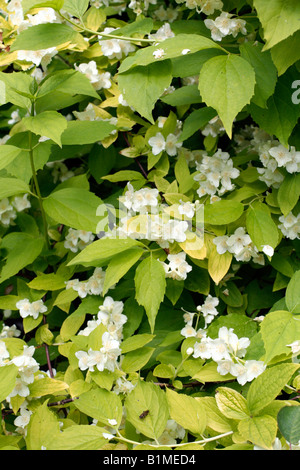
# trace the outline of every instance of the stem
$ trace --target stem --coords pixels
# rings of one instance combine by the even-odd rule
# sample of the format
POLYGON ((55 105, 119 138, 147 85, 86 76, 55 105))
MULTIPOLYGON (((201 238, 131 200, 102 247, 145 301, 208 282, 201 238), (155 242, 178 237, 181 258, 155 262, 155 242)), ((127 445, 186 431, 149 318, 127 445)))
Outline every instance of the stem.
MULTIPOLYGON (((205 444, 222 438, 233 434, 233 431, 230 431, 223 434, 218 435, 210 438, 205 438, 201 440, 197 441, 195 441, 191 444, 205 444)), ((163 445, 149 444, 146 445, 150 446, 154 448, 161 447, 171 447, 169 448, 176 447, 181 447, 185 446, 190 443, 181 443, 179 444, 165 444, 163 445)), ((131 440, 126 438, 121 435, 119 431, 118 430, 118 435, 113 438, 132 444, 137 445, 141 445, 142 443, 131 440)))
POLYGON ((65 20, 77 28, 82 30, 81 32, 83 31, 88 32, 97 36, 102 36, 106 38, 125 40, 132 42, 154 43, 159 42, 157 39, 149 39, 135 38, 118 35, 115 34, 107 33, 91 30, 85 26, 81 19, 81 24, 78 24, 74 22, 70 19, 66 17, 60 12, 60 16, 65 20))
MULTIPOLYGON (((29 154, 32 173, 33 180, 37 197, 38 199, 43 221, 44 231, 44 235, 46 242, 47 247, 49 248, 50 246, 48 236, 48 227, 46 219, 46 217, 43 206, 42 198, 36 173, 36 171, 34 161, 33 150, 34 148, 32 144, 32 134, 33 133, 29 132, 29 154)), ((31 114, 31 116, 34 116, 34 103, 32 103, 31 114)))

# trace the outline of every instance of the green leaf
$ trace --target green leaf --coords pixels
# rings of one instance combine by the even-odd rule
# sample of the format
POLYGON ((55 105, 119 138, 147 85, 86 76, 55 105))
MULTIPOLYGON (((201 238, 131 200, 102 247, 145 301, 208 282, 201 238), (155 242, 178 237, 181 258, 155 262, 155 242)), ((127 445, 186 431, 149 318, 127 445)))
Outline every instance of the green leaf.
POLYGON ((42 83, 40 87, 37 96, 37 100, 51 93, 56 92, 65 93, 71 95, 77 95, 75 94, 91 96, 97 99, 100 97, 93 87, 89 79, 82 73, 78 71, 72 70, 60 70, 48 75, 42 83))
POLYGON ((44 245, 44 240, 41 238, 36 238, 28 234, 24 233, 12 232, 4 237, 2 241, 1 248, 7 249, 8 253, 4 258, 5 263, 1 270, 0 283, 1 283, 15 275, 22 269, 31 264, 38 257, 42 250, 44 245))
POLYGON ((64 429, 63 431, 56 435, 54 437, 47 445, 47 450, 60 450, 64 451, 69 450, 77 451, 82 450, 86 451, 101 450, 106 443, 107 445, 107 439, 103 438, 103 433, 108 431, 107 430, 98 426, 93 426, 86 424, 80 424, 78 425, 74 423, 69 427, 64 429))
POLYGON ((275 135, 283 145, 288 146, 288 142, 291 134, 297 122, 300 115, 300 109, 292 101, 292 92, 291 87, 293 82, 298 78, 296 72, 290 69, 278 79, 274 94, 267 100, 267 108, 262 108, 251 102, 249 109, 253 119, 261 128, 271 135, 275 135))
POLYGON ((208 260, 208 271, 210 276, 217 285, 224 277, 227 273, 231 265, 232 260, 233 256, 231 253, 227 252, 221 255, 217 251, 215 244, 211 249, 209 253, 208 260))
POLYGON ((282 41, 274 46, 270 50, 273 62, 277 69, 279 76, 283 75, 289 67, 296 63, 300 58, 300 52, 297 46, 299 44, 300 36, 300 31, 296 31, 293 35, 282 41))
POLYGON ((43 447, 47 448, 48 442, 50 442, 55 436, 59 434, 60 430, 59 423, 57 418, 53 412, 48 409, 47 404, 47 400, 43 404, 37 407, 31 416, 30 421, 27 428, 26 441, 26 445, 28 450, 42 450, 43 447))
POLYGON ((170 61, 162 61, 164 62, 154 63, 141 67, 136 67, 130 70, 126 73, 119 74, 118 79, 118 83, 126 101, 131 106, 142 116, 148 119, 152 123, 154 123, 152 113, 156 102, 163 93, 166 88, 168 88, 172 80, 171 65, 170 61))
POLYGON ((138 349, 144 346, 150 342, 156 336, 146 333, 144 334, 137 334, 124 340, 121 345, 122 353, 124 354, 131 351, 138 349))
POLYGON ((16 378, 18 374, 18 367, 17 367, 13 364, 9 365, 7 365, 0 368, 0 403, 5 400, 12 391, 14 388, 16 384, 16 378))
POLYGON ((247 396, 248 409, 252 415, 256 415, 276 398, 300 366, 299 364, 287 363, 276 365, 267 369, 252 382, 249 388, 247 396))
POLYGON ((141 257, 144 252, 144 249, 135 247, 133 250, 127 250, 124 252, 119 254, 119 256, 115 256, 109 263, 106 270, 105 274, 105 278, 103 288, 103 296, 107 293, 108 289, 118 282, 137 262, 141 257))
POLYGON ((65 0, 63 6, 64 10, 71 14, 73 16, 78 17, 76 18, 81 18, 87 9, 89 5, 89 0, 65 0))
POLYGON ((153 332, 155 323, 155 319, 162 301, 163 301, 166 287, 165 272, 162 263, 155 259, 151 255, 140 263, 136 270, 135 278, 136 296, 137 302, 145 308, 149 323, 151 328, 151 332, 153 332))
POLYGON ((189 49, 191 53, 206 49, 216 48, 217 49, 222 50, 222 48, 209 38, 195 34, 179 34, 174 37, 164 40, 162 45, 156 45, 140 49, 132 56, 126 58, 122 63, 119 69, 119 73, 123 73, 135 66, 144 66, 157 61, 157 62, 182 56, 182 51, 185 49, 189 49), (153 53, 162 48, 165 53, 161 59, 155 59, 153 53))
POLYGON ((254 103, 261 107, 266 107, 266 102, 273 93, 275 89, 277 78, 277 71, 272 60, 270 51, 261 52, 263 45, 257 42, 253 43, 249 42, 245 42, 240 47, 241 57, 248 61, 250 65, 254 68, 256 79, 255 91, 252 100, 254 103))
POLYGON ((300 6, 298 0, 273 0, 271 3, 267 0, 254 0, 254 6, 257 11, 259 19, 262 25, 263 29, 264 38, 266 42, 264 49, 269 49, 283 40, 290 36, 296 31, 300 29, 299 22, 300 6))
POLYGON ((14 72, 8 73, 0 72, 0 80, 2 92, 1 95, 1 105, 9 102, 15 105, 29 110, 31 105, 31 101, 29 97, 23 96, 27 94, 30 95, 30 87, 34 79, 29 75, 23 72, 14 72), (25 94, 24 95, 18 93, 20 92, 25 94))
POLYGON ((25 128, 34 133, 41 136, 45 136, 51 139, 61 147, 61 135, 67 127, 67 120, 59 113, 55 111, 45 111, 35 116, 30 116, 22 119, 22 123, 25 127, 25 128))
POLYGON ((168 402, 170 413, 171 418, 184 428, 195 434, 202 434, 206 427, 206 414, 205 409, 201 402, 198 401, 193 397, 178 393, 167 388, 166 394, 168 402))
POLYGON ((24 50, 29 50, 33 51, 51 48, 70 41, 71 42, 75 39, 78 33, 68 25, 61 23, 48 23, 31 26, 29 29, 22 30, 17 36, 11 47, 11 51, 24 50))
POLYGON ((110 135, 111 132, 117 128, 108 122, 102 121, 69 121, 67 127, 62 134, 61 139, 63 145, 80 145, 91 144, 96 142, 100 142, 110 135))
POLYGON ((66 342, 69 341, 72 336, 76 334, 84 322, 87 314, 95 315, 99 312, 99 307, 101 303, 97 297, 93 296, 89 296, 84 298, 78 308, 73 312, 63 321, 61 326, 60 333, 62 340, 66 342))
POLYGON ((235 221, 240 218, 244 211, 244 207, 242 203, 234 201, 221 200, 212 204, 204 205, 204 222, 208 224, 215 225, 222 225, 231 223, 235 221))
POLYGON ((222 414, 228 418, 237 420, 246 419, 249 417, 249 412, 246 399, 239 393, 235 390, 230 388, 224 387, 219 387, 215 396, 218 407, 222 414))
POLYGON ((279 206, 282 212, 285 217, 294 208, 298 201, 300 197, 300 173, 295 173, 293 174, 287 174, 284 179, 279 188, 277 198, 279 206))
POLYGON ((74 258, 69 262, 68 266, 83 263, 91 263, 95 261, 101 261, 105 260, 107 261, 111 258, 127 250, 134 248, 138 248, 144 247, 143 243, 133 239, 129 238, 125 239, 111 238, 104 238, 95 241, 89 245, 80 253, 74 258))
POLYGON ((47 290, 52 291, 59 290, 65 288, 65 279, 61 276, 57 274, 53 273, 49 273, 51 274, 42 274, 36 277, 31 281, 28 283, 28 287, 32 289, 41 290, 47 290))
POLYGON ((278 426, 280 431, 284 437, 290 444, 295 445, 299 444, 300 438, 300 407, 294 406, 284 406, 279 412, 277 416, 278 426))
POLYGON ((291 354, 291 349, 288 345, 297 340, 300 336, 300 328, 299 321, 296 320, 290 312, 284 311, 275 311, 267 314, 261 324, 261 334, 264 342, 265 352, 264 362, 268 363, 275 357, 284 354, 288 355, 291 354))
POLYGON ((190 85, 184 86, 175 90, 171 93, 166 95, 161 98, 161 101, 174 107, 177 106, 183 106, 198 103, 202 103, 202 99, 200 95, 199 90, 197 85, 190 85))
POLYGON ((247 231, 250 236, 252 241, 259 251, 263 251, 262 250, 263 245, 268 245, 275 249, 277 245, 279 240, 278 230, 277 226, 273 220, 269 209, 267 205, 260 202, 255 202, 250 205, 247 215, 246 222, 247 231))
POLYGON ((1 170, 11 163, 20 153, 22 151, 20 148, 10 145, 6 144, 6 145, 1 146, 0 165, 0 170, 1 170))
POLYGON ((239 56, 231 54, 227 56, 221 56, 215 57, 207 61, 202 67, 199 78, 199 87, 200 93, 204 102, 216 110, 220 118, 230 139, 232 135, 232 124, 237 115, 250 101, 254 93, 255 85, 255 73, 253 68, 246 60, 239 56))
POLYGON ((300 270, 299 270, 294 273, 294 274, 289 283, 286 290, 286 304, 289 311, 295 314, 300 314, 300 288, 299 290, 300 282, 300 270))
POLYGON ((130 394, 126 397, 125 404, 126 412, 128 421, 141 433, 150 438, 155 439, 159 438, 165 429, 169 415, 167 399, 165 393, 157 386, 152 383, 139 380, 136 386, 130 394), (139 417, 146 411, 149 411, 146 417, 139 417))
POLYGON ((200 129, 204 127, 210 120, 216 116, 216 111, 212 108, 207 106, 193 111, 188 115, 183 124, 183 128, 182 132, 179 137, 179 141, 183 141, 186 140, 194 134, 200 129))
POLYGON ((89 391, 80 395, 79 399, 74 402, 76 408, 83 413, 97 420, 101 423, 107 426, 110 425, 108 421, 110 419, 115 419, 117 422, 117 426, 119 426, 121 422, 122 416, 122 404, 121 400, 118 395, 114 393, 104 389, 97 388, 89 391))
POLYGON ((256 417, 250 417, 239 422, 238 429, 240 433, 246 441, 249 441, 256 445, 265 449, 271 449, 277 433, 277 424, 276 420, 272 417, 267 415, 256 417))
POLYGON ((68 384, 60 380, 57 380, 49 377, 45 377, 35 381, 29 385, 30 395, 32 398, 55 394, 59 395, 64 393, 69 388, 68 384))
POLYGON ((131 373, 139 371, 148 363, 154 353, 155 349, 150 347, 143 347, 127 353, 124 357, 122 361, 122 370, 127 373, 131 373))
POLYGON ((96 227, 98 222, 96 214, 97 209, 102 202, 95 194, 87 190, 79 188, 66 188, 54 192, 44 199, 43 204, 46 214, 57 223, 63 224, 75 229, 90 231, 96 234, 96 227))

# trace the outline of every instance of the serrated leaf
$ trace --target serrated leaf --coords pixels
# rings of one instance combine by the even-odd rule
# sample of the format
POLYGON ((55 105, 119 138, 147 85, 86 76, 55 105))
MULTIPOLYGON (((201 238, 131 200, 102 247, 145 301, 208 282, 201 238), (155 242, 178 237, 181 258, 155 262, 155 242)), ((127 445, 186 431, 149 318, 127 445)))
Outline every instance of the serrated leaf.
POLYGON ((251 415, 256 415, 276 398, 300 366, 299 364, 287 363, 283 363, 267 369, 252 382, 248 390, 247 399, 248 407, 251 415))
POLYGON ((147 119, 152 123, 154 123, 152 113, 155 104, 158 99, 169 86, 172 80, 171 65, 170 61, 165 61, 158 63, 154 63, 141 67, 135 67, 127 72, 119 75, 118 79, 118 83, 123 95, 128 104, 134 108, 139 114, 147 119))
POLYGON ((237 420, 245 419, 249 417, 249 412, 246 399, 239 393, 236 390, 225 387, 219 387, 215 396, 218 407, 224 416, 230 419, 239 419, 237 420))
POLYGON ((276 248, 279 240, 278 230, 277 226, 273 220, 269 209, 267 205, 260 202, 255 203, 251 204, 247 214, 246 223, 247 231, 250 236, 252 241, 255 245, 259 251, 262 251, 263 245, 268 245, 272 247, 272 248, 276 248))
POLYGON ((206 414, 205 409, 201 402, 198 401, 193 397, 178 393, 167 388, 166 394, 170 411, 170 416, 180 425, 185 429, 189 430, 193 433, 201 435, 204 431, 206 427, 206 414))
POLYGON ((44 24, 32 25, 31 27, 20 32, 17 36, 11 47, 11 51, 24 50, 28 50, 33 51, 46 49, 57 46, 61 44, 65 44, 66 42, 74 40, 78 33, 68 25, 60 23, 48 23, 44 24))
POLYGON ((146 382, 140 380, 132 391, 127 397, 125 401, 125 406, 128 420, 139 432, 152 439, 159 438, 165 429, 169 415, 167 399, 164 391, 152 383, 146 382), (140 417, 146 410, 148 413, 144 418, 140 417))
POLYGON ((97 209, 102 203, 101 199, 91 192, 87 190, 79 188, 66 188, 54 192, 44 199, 43 204, 46 214, 56 222, 63 224, 75 229, 89 231, 96 233, 96 227, 99 220, 96 215, 97 209))
POLYGON ((264 342, 265 352, 264 360, 267 364, 275 357, 284 354, 288 355, 291 353, 291 349, 288 345, 297 340, 300 336, 300 328, 299 321, 296 320, 290 312, 284 311, 275 311, 267 314, 261 324, 261 334, 264 342))
POLYGON ((254 6, 257 11, 258 17, 262 25, 263 29, 264 38, 266 42, 264 49, 269 49, 293 34, 295 31, 299 30, 299 22, 300 6, 298 0, 291 0, 287 1, 283 0, 273 0, 271 3, 267 0, 254 0, 254 6))
POLYGON ((109 425, 109 419, 115 419, 119 426, 122 418, 122 404, 119 396, 114 393, 104 389, 97 388, 89 391, 80 395, 79 399, 74 402, 77 409, 89 416, 97 420, 105 425, 109 425))
POLYGON ((35 134, 48 137, 56 143, 61 147, 61 136, 63 132, 67 127, 67 120, 59 113, 55 111, 45 111, 35 116, 31 116, 23 118, 22 123, 25 127, 27 129, 35 134))
POLYGON ((166 286, 165 272, 161 262, 155 259, 151 255, 140 263, 136 270, 135 278, 136 298, 137 302, 145 308, 152 333, 154 331, 155 319, 160 305, 164 298, 166 286))
POLYGON ((199 77, 199 88, 203 101, 209 106, 215 109, 223 123, 225 129, 230 139, 232 135, 232 124, 237 115, 250 101, 254 93, 255 83, 255 72, 251 65, 240 56, 229 54, 231 55, 214 57, 206 62, 201 69, 199 77))
POLYGON ((277 433, 277 425, 276 421, 273 417, 266 415, 256 417, 250 417, 241 421, 238 425, 238 430, 242 435, 244 439, 251 442, 256 445, 265 449, 271 449, 277 433))

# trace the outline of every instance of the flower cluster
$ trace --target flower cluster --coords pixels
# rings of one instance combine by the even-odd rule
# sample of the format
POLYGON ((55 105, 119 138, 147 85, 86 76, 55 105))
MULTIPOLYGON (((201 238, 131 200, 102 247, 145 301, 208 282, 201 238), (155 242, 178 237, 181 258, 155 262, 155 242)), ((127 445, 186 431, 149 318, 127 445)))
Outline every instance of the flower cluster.
POLYGON ((127 190, 124 195, 120 200, 127 209, 134 212, 145 213, 158 207, 159 200, 158 199, 159 195, 159 191, 156 189, 152 189, 145 187, 139 190, 135 191, 133 187, 129 181, 127 184, 127 190))
POLYGON ((164 262, 162 263, 166 274, 166 278, 171 278, 177 280, 184 280, 187 278, 187 274, 192 270, 192 266, 189 265, 186 260, 186 252, 181 252, 177 254, 170 254, 167 256, 168 264, 164 262))
POLYGON ((231 180, 237 178, 241 174, 239 170, 233 167, 233 162, 228 153, 219 149, 211 156, 204 154, 202 158, 201 162, 196 162, 197 173, 194 177, 195 181, 199 181, 199 187, 197 190, 197 194, 201 197, 206 195, 215 196, 221 196, 227 191, 232 191, 235 187, 231 180))
POLYGON ((224 326, 219 329, 218 338, 213 339, 204 334, 199 342, 197 341, 194 346, 193 356, 194 358, 211 359, 218 364, 217 370, 220 375, 225 375, 230 374, 236 378, 239 384, 243 385, 247 382, 250 382, 257 377, 265 370, 266 366, 262 361, 252 360, 241 360, 245 356, 250 343, 249 338, 245 337, 239 338, 234 332, 232 328, 228 328, 224 326))
POLYGON ((93 60, 87 63, 82 63, 77 66, 75 63, 75 70, 76 70, 82 73, 89 79, 95 90, 99 90, 103 88, 107 89, 111 87, 111 76, 110 72, 99 73, 96 62, 93 60))
MULTIPOLYGON (((88 351, 77 351, 75 355, 79 361, 78 363, 80 370, 84 371, 85 370, 94 371, 96 366, 98 371, 108 370, 112 372, 118 367, 118 360, 121 354, 120 343, 123 336, 123 325, 127 322, 127 317, 122 313, 124 305, 122 301, 115 301, 110 297, 106 297, 104 300, 103 305, 99 307, 98 317, 88 323, 87 327, 78 333, 87 337, 97 326, 101 324, 105 326, 107 331, 102 334, 102 345, 100 349, 95 351, 90 348, 88 351)), ((122 384, 118 383, 122 390, 122 384)))
POLYGON ((212 14, 217 10, 222 10, 223 6, 223 2, 220 0, 176 0, 176 3, 180 4, 185 3, 185 6, 189 9, 197 9, 195 10, 199 13, 203 13, 202 12, 207 15, 211 15, 212 14))
POLYGON ((87 231, 83 230, 76 230, 72 228, 69 228, 64 243, 64 247, 75 253, 83 249, 92 242, 95 238, 95 237, 92 232, 87 231))
POLYGON ((299 239, 300 239, 300 213, 296 216, 291 212, 285 216, 283 215, 279 217, 279 219, 280 223, 278 227, 281 231, 284 236, 292 240, 299 239))
POLYGON ((39 364, 33 357, 35 350, 35 346, 30 346, 24 345, 22 354, 15 356, 10 359, 10 355, 7 349, 4 341, 0 341, 0 367, 13 364, 18 368, 18 374, 16 380, 15 386, 11 393, 5 398, 9 404, 12 397, 18 396, 24 398, 30 395, 30 391, 28 387, 29 384, 33 383, 35 378, 35 374, 39 369, 39 364))
POLYGON ((16 306, 19 311, 20 315, 22 318, 33 317, 33 319, 37 319, 40 314, 45 313, 48 311, 47 307, 44 303, 43 300, 39 300, 31 302, 26 298, 21 300, 16 303, 16 306))
POLYGON ((209 19, 205 19, 204 22, 207 28, 210 29, 212 39, 216 41, 222 41, 223 38, 231 34, 234 38, 240 33, 246 35, 247 33, 246 25, 246 21, 238 18, 233 18, 232 14, 226 12, 222 12, 215 20, 209 19))
POLYGON ((28 199, 28 194, 24 194, 23 196, 16 196, 13 198, 5 198, 0 201, 0 222, 3 226, 8 227, 17 217, 17 213, 31 207, 31 203, 28 199))
MULTIPOLYGON (((130 42, 125 40, 112 38, 106 38, 100 35, 98 37, 99 42, 103 55, 111 59, 120 59, 125 56, 127 56, 130 52, 134 52, 137 48, 130 42)), ((114 32, 115 28, 106 27, 103 31, 104 34, 110 34, 114 32)))
POLYGON ((88 336, 98 325, 103 324, 107 330, 114 339, 121 340, 123 337, 123 326, 127 321, 127 317, 123 313, 124 305, 122 301, 116 301, 111 297, 107 295, 104 300, 102 305, 99 307, 99 311, 97 317, 93 317, 93 319, 88 321, 87 325, 84 329, 79 331, 78 335, 88 336))
MULTIPOLYGON (((216 245, 217 251, 221 255, 227 252, 232 253, 236 260, 239 261, 247 262, 252 259, 255 263, 264 265, 264 258, 262 254, 258 252, 250 237, 246 232, 244 227, 238 227, 232 235, 226 235, 215 237, 212 242, 216 245)), ((268 255, 268 246, 266 249, 268 255)))
POLYGON ((92 275, 89 279, 85 281, 81 281, 78 279, 73 279, 66 282, 66 289, 71 289, 71 288, 77 292, 80 298, 84 298, 88 295, 102 295, 105 277, 105 271, 100 267, 96 267, 92 275))

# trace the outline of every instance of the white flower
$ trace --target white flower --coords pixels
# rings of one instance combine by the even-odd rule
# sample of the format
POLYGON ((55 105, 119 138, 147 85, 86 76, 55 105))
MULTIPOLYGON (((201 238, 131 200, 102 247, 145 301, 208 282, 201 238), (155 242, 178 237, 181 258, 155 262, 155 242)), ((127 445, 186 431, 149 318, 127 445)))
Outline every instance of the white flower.
POLYGON ((217 297, 213 297, 209 294, 206 298, 206 299, 203 305, 199 305, 197 308, 198 311, 202 313, 205 321, 205 328, 210 323, 211 323, 215 316, 219 313, 217 309, 215 307, 219 305, 219 300, 217 297))
POLYGON ((170 25, 169 23, 165 23, 164 25, 159 28, 155 34, 148 35, 149 39, 153 39, 158 41, 160 42, 164 41, 164 40, 175 36, 175 35, 171 29, 170 25))
POLYGON ((5 342, 1 341, 0 342, 0 364, 3 359, 5 359, 9 358, 9 353, 6 347, 6 346, 5 342))
POLYGON ((270 148, 269 150, 269 154, 276 160, 279 167, 285 166, 287 163, 291 161, 291 157, 290 154, 289 149, 288 149, 282 145, 278 145, 280 146, 270 148))
POLYGON ((64 243, 64 247, 75 253, 82 250, 83 249, 95 239, 95 237, 92 232, 81 230, 76 230, 72 228, 69 228, 64 243))
POLYGON ((272 257, 274 254, 274 248, 273 248, 269 245, 262 245, 262 250, 267 256, 272 257))
POLYGON ((196 331, 191 325, 186 325, 181 331, 181 335, 182 335, 187 338, 190 337, 196 337, 197 332, 196 331))
POLYGON ((178 280, 184 280, 187 278, 187 274, 192 270, 192 268, 186 261, 186 253, 184 252, 180 252, 179 254, 173 255, 169 254, 167 258, 169 262, 169 264, 163 263, 164 269, 165 269, 166 277, 169 278, 169 277, 178 280))
POLYGON ((297 340, 292 343, 287 345, 289 348, 290 346, 293 354, 297 354, 300 353, 300 340, 297 340))
POLYGON ((28 202, 28 198, 29 194, 25 194, 22 196, 15 196, 12 202, 12 204, 18 212, 20 212, 26 209, 31 207, 31 204, 29 200, 28 202))
MULTIPOLYGON (((131 52, 135 52, 135 46, 128 41, 120 39, 110 38, 103 38, 103 36, 99 35, 98 38, 101 48, 103 55, 108 57, 110 59, 120 59, 124 56, 127 56, 131 52)), ((103 33, 108 34, 112 33, 116 30, 113 28, 108 28, 110 27, 104 29, 103 33)))
POLYGON ((32 411, 25 409, 26 410, 21 410, 21 412, 19 416, 14 420, 14 424, 15 426, 23 428, 23 429, 29 424, 32 411))
POLYGON ((14 357, 11 361, 14 365, 18 367, 20 371, 24 371, 26 367, 32 368, 30 367, 35 367, 39 364, 37 362, 33 357, 33 355, 35 351, 35 347, 33 346, 29 346, 25 345, 23 348, 23 354, 14 357))
POLYGON ((230 252, 236 255, 238 255, 243 251, 245 247, 251 244, 251 240, 250 236, 246 233, 244 227, 239 227, 239 228, 235 230, 234 234, 233 234, 228 238, 227 243, 230 252))
POLYGON ((42 300, 38 300, 31 303, 28 299, 19 300, 16 304, 17 309, 19 309, 21 318, 26 318, 27 316, 31 316, 35 319, 37 319, 40 313, 45 313, 47 310, 47 308, 42 300))
POLYGON ((173 134, 169 134, 166 139, 165 146, 165 150, 169 156, 173 156, 177 155, 178 148, 180 148, 181 147, 183 143, 182 142, 178 142, 178 136, 177 136, 173 134))
POLYGON ((189 218, 193 218, 195 213, 195 205, 192 203, 188 201, 186 202, 182 202, 184 201, 180 200, 180 204, 178 208, 178 212, 182 215, 184 215, 188 217, 189 218))
POLYGON ((164 136, 159 132, 153 137, 152 137, 148 140, 148 144, 152 147, 152 151, 153 155, 157 155, 161 152, 165 150, 166 144, 166 142, 164 136))
POLYGON ((90 348, 89 352, 81 351, 79 351, 75 352, 75 355, 79 361, 78 364, 79 369, 83 371, 87 370, 94 371, 94 367, 95 363, 92 356, 90 354, 92 350, 90 348))
POLYGON ((88 78, 95 89, 96 90, 98 90, 104 88, 110 88, 111 86, 111 79, 110 81, 111 76, 109 72, 99 73, 96 62, 93 60, 87 63, 81 63, 79 66, 75 65, 75 69, 82 73, 88 78))
POLYGON ((265 369, 266 369, 266 365, 261 361, 251 360, 245 362, 245 364, 241 367, 237 367, 237 365, 234 366, 231 374, 236 376, 237 380, 240 385, 245 385, 246 382, 250 382, 261 374, 262 374, 265 369))
POLYGON ((34 51, 24 50, 19 50, 17 53, 18 60, 23 61, 31 62, 37 66, 41 65, 45 68, 50 62, 53 56, 57 53, 57 49, 54 47, 51 48, 34 51))
POLYGON ((165 53, 164 49, 160 48, 160 49, 155 50, 153 53, 154 58, 156 59, 160 59, 164 57, 165 53))

